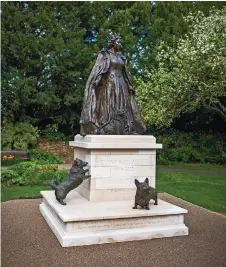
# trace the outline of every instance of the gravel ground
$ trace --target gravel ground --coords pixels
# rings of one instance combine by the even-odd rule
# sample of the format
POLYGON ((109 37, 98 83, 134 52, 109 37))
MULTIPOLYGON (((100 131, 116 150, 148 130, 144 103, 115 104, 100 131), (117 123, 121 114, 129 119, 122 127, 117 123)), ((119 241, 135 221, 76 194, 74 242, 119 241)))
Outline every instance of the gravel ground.
POLYGON ((137 241, 78 247, 62 248, 49 227, 39 212, 39 205, 42 199, 28 200, 13 200, 2 203, 2 267, 109 267, 171 267, 222 267, 226 266, 226 216, 221 215, 199 207, 187 202, 164 193, 160 194, 160 198, 178 206, 188 209, 188 213, 185 217, 185 223, 189 228, 189 236, 137 241))

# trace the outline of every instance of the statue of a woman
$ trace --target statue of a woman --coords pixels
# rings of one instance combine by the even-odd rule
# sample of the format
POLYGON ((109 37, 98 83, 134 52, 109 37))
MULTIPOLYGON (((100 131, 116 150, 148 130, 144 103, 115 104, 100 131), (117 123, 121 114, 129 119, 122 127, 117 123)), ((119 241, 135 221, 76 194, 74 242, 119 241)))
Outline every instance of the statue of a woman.
POLYGON ((130 76, 126 64, 126 59, 119 51, 122 46, 122 40, 119 34, 114 34, 109 37, 108 40, 109 47, 101 50, 98 54, 96 62, 92 70, 87 82, 84 95, 84 99, 80 122, 81 126, 80 134, 84 136, 88 134, 115 135, 130 135, 143 133, 146 129, 144 124, 140 117, 137 104, 135 100, 134 91, 132 86, 130 76))

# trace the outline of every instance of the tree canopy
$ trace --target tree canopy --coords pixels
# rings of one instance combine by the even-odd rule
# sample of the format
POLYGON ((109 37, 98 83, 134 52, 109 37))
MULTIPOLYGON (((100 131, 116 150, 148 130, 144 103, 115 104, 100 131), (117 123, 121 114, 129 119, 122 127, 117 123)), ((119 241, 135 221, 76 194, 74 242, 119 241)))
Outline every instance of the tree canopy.
MULTIPOLYGON (((145 71, 152 72, 153 68, 158 69, 161 56, 161 46, 169 50, 168 55, 183 44, 182 40, 190 40, 185 36, 192 29, 189 25, 193 22, 184 20, 191 10, 195 15, 199 9, 203 12, 203 18, 208 15, 213 5, 220 10, 225 4, 221 2, 145 2, 92 1, 64 2, 2 2, 2 118, 4 122, 12 123, 19 122, 27 122, 39 128, 42 132, 46 131, 61 132, 67 135, 77 132, 85 84, 95 60, 96 54, 106 43, 106 37, 112 32, 119 32, 124 40, 124 52, 128 59, 130 69, 134 77, 141 78, 142 82, 138 88, 138 99, 143 103, 146 110, 150 103, 149 99, 150 93, 145 92, 141 87, 148 88, 152 91, 149 77, 145 76, 145 71)), ((144 112, 146 120, 151 126, 153 122, 148 114, 144 112)), ((169 125, 162 120, 160 113, 156 113, 165 126, 169 125)), ((165 62, 163 75, 168 76, 165 62)), ((215 71, 219 70, 220 66, 218 64, 215 71)), ((215 80, 212 76, 212 81, 213 85, 215 80)), ((151 104, 148 109, 153 109, 151 104)), ((181 54, 184 49, 180 48, 181 54)), ((215 89, 219 85, 215 84, 215 89)), ((198 63, 197 59, 194 63, 198 63)), ((208 71, 207 67, 204 71, 208 71)))
POLYGON ((158 66, 152 69, 151 73, 147 73, 147 83, 140 79, 137 91, 139 101, 142 103, 143 111, 146 121, 151 125, 155 125, 160 127, 170 126, 174 119, 185 113, 191 113, 202 107, 210 113, 218 113, 226 122, 226 74, 225 70, 226 62, 226 54, 225 49, 226 37, 225 33, 226 25, 226 18, 225 16, 226 8, 219 10, 212 10, 207 18, 200 10, 196 15, 191 13, 184 19, 189 25, 189 31, 184 37, 179 39, 176 47, 169 46, 162 40, 157 49, 156 59, 158 66))

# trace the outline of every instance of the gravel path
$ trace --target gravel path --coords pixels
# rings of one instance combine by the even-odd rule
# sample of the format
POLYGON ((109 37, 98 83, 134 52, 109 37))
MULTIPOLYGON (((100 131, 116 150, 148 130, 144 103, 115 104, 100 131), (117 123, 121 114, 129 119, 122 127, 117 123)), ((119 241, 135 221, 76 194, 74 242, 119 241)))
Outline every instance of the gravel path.
POLYGON ((226 267, 226 216, 221 215, 199 207, 164 193, 160 194, 160 198, 184 208, 188 209, 188 213, 185 217, 185 223, 189 228, 189 236, 160 239, 147 240, 78 247, 62 248, 49 227, 39 212, 40 199, 32 200, 13 200, 2 203, 2 267, 139 267, 226 267))

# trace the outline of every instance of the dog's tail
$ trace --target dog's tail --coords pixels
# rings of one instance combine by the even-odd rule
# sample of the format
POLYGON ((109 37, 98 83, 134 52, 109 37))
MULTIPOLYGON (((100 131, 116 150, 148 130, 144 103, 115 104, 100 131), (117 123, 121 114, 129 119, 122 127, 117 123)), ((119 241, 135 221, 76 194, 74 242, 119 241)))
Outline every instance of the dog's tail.
POLYGON ((58 183, 53 179, 52 179, 49 184, 50 184, 51 187, 56 190, 57 189, 58 183))

